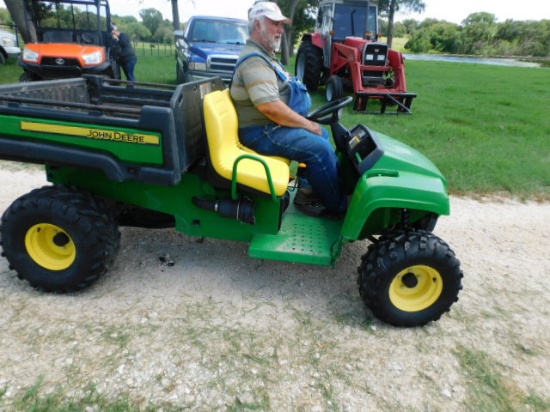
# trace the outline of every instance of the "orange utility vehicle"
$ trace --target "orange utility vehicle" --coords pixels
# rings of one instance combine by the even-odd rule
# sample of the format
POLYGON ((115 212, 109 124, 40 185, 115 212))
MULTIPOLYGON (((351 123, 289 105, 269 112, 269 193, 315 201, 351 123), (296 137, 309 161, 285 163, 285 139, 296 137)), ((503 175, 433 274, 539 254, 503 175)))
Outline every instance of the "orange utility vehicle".
POLYGON ((26 44, 19 62, 24 71, 20 78, 21 82, 30 81, 79 77, 83 74, 96 74, 111 78, 117 78, 116 59, 112 55, 110 46, 112 42, 110 9, 107 0, 58 0, 54 1, 36 0, 25 0, 27 20, 36 32, 37 42, 26 44))

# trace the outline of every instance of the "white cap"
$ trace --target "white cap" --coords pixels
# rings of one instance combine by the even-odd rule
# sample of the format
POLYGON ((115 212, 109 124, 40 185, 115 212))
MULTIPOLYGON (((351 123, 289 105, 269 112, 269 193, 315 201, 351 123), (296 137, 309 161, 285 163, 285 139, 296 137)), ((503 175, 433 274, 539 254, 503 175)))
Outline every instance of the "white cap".
POLYGON ((256 2, 249 12, 249 20, 254 20, 260 17, 264 16, 275 22, 282 22, 286 24, 291 24, 291 20, 283 15, 279 7, 276 3, 269 1, 260 1, 256 2))

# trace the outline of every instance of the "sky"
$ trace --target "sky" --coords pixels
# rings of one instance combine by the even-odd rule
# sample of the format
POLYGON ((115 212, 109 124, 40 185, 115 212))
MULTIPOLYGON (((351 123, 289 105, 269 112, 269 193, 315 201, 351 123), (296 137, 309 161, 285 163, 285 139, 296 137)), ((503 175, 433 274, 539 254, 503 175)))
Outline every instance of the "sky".
MULTIPOLYGON (((550 19, 550 0, 525 0, 521 1, 513 0, 424 0, 426 11, 422 14, 399 15, 398 19, 410 18, 421 21, 425 18, 434 18, 460 24, 469 14, 477 12, 488 12, 494 14, 499 22, 503 22, 508 19, 519 20, 535 20, 550 19)), ((200 14, 242 18, 246 18, 248 9, 252 4, 254 0, 178 0, 181 22, 187 21, 190 16, 200 14)), ((113 14, 125 15, 134 12, 136 16, 142 8, 155 8, 161 12, 164 18, 171 19, 171 8, 169 0, 110 0, 111 7, 113 14)))
MULTIPOLYGON (((410 18, 421 21, 428 17, 460 24, 469 14, 477 12, 488 12, 495 15, 498 22, 503 22, 509 18, 517 21, 550 19, 550 0, 525 0, 521 1, 513 0, 424 0, 426 11, 422 14, 413 13, 406 15, 397 15, 397 20, 410 18)), ((246 19, 248 9, 252 4, 254 0, 178 0, 181 23, 186 22, 191 15, 211 15, 240 18, 246 19)), ((171 2, 167 0, 109 0, 112 13, 122 16, 132 15, 138 18, 140 9, 153 8, 159 10, 165 19, 172 19, 171 2)), ((3 0, 0 0, 0 7, 5 7, 3 0)))

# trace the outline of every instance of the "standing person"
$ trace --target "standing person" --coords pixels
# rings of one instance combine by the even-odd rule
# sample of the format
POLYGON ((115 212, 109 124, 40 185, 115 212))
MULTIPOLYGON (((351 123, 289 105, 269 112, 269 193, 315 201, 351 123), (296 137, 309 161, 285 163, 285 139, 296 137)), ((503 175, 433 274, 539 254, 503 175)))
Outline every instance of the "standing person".
MULTIPOLYGON (((115 42, 114 47, 116 50, 115 54, 117 58, 118 65, 123 68, 122 69, 128 81, 136 81, 134 73, 134 70, 137 63, 137 56, 135 53, 130 37, 125 33, 121 33, 116 26, 113 25, 111 34, 114 41, 115 42)), ((120 68, 118 68, 119 79, 120 77, 120 68)))
POLYGON ((275 51, 279 48, 285 25, 292 22, 283 15, 276 3, 265 1, 255 3, 249 11, 249 29, 250 35, 241 53, 233 77, 230 91, 239 119, 239 136, 242 144, 262 154, 279 156, 307 164, 306 177, 315 194, 324 207, 319 215, 332 219, 342 218, 347 208, 347 198, 342 191, 340 183, 338 159, 330 142, 328 132, 317 123, 311 121, 305 118, 311 102, 305 86, 289 75, 285 68, 276 60, 275 51))

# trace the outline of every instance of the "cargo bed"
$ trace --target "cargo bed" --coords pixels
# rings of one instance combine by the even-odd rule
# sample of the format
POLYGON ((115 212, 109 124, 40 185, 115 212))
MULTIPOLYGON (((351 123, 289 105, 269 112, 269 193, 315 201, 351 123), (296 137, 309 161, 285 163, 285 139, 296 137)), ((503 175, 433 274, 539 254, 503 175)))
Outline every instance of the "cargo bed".
POLYGON ((103 171, 111 180, 119 182, 129 180, 165 185, 176 185, 181 179, 181 175, 205 156, 205 134, 202 116, 202 97, 208 92, 225 88, 220 78, 172 86, 142 83, 129 83, 105 79, 101 76, 85 76, 81 78, 4 85, 0 87, 0 158, 5 159, 51 165, 75 166, 103 171))

